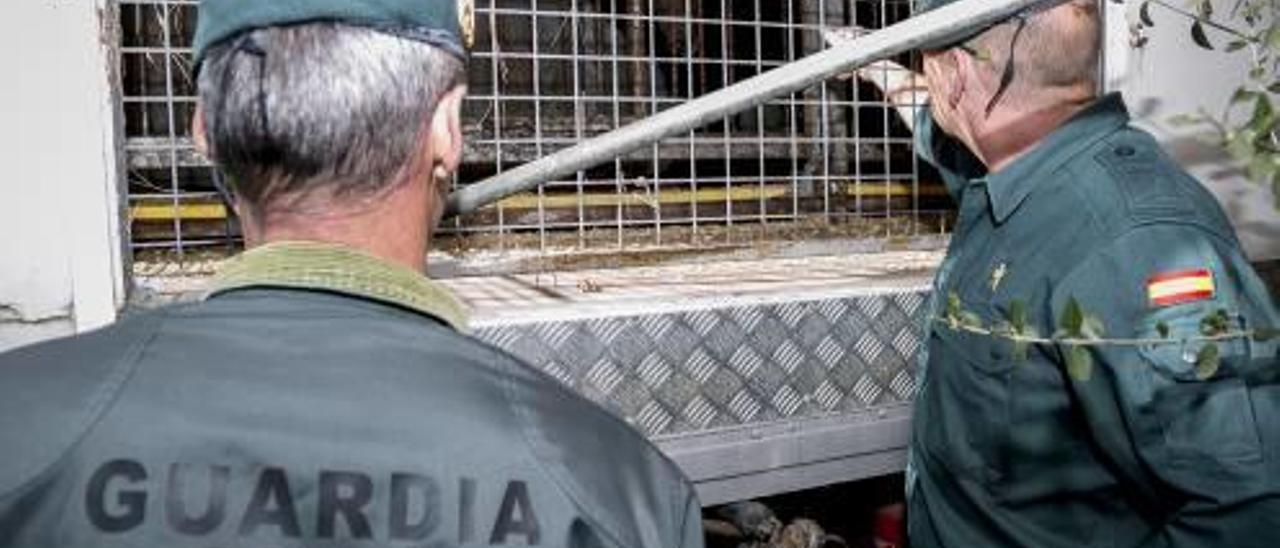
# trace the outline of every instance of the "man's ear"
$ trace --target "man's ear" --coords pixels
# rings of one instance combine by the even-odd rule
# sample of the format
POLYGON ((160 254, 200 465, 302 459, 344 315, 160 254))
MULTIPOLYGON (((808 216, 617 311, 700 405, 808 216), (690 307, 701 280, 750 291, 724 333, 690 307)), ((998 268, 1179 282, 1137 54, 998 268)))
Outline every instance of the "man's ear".
POLYGON ((974 71, 978 69, 973 56, 965 53, 958 48, 952 48, 946 52, 947 62, 952 68, 953 76, 947 100, 953 109, 957 107, 963 99, 969 85, 974 75, 974 71))
POLYGON ((209 152, 204 115, 203 106, 201 101, 197 100, 191 122, 191 130, 195 148, 198 153, 206 159, 211 159, 209 152))
POLYGON ((461 105, 466 93, 466 86, 460 85, 445 93, 438 102, 431 123, 429 140, 432 152, 433 175, 446 176, 455 173, 460 163, 463 150, 463 138, 461 128, 461 105))

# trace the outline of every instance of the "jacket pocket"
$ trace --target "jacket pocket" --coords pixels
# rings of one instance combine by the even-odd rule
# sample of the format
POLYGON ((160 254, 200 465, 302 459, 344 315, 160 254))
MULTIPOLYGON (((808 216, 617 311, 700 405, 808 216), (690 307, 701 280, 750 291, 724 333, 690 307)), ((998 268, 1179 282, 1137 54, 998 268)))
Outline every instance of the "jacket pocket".
MULTIPOLYGON (((1181 341, 1143 347, 1140 351, 1152 390, 1152 408, 1162 430, 1168 456, 1172 465, 1204 466, 1208 463, 1255 461, 1262 459, 1260 437, 1251 399, 1251 388, 1241 375, 1251 359, 1251 341, 1246 338, 1218 341, 1219 365, 1212 376, 1203 379, 1196 369, 1197 356, 1208 343, 1201 341, 1181 341)), ((1168 326, 1171 340, 1198 336, 1200 317, 1183 312, 1181 316, 1163 321, 1168 326)), ((1241 329, 1242 325, 1239 316, 1231 316, 1231 329, 1241 329)), ((1158 315, 1148 322, 1154 324, 1162 321, 1158 315)), ((1155 332, 1154 328, 1145 331, 1155 332)))
POLYGON ((1006 342, 987 335, 952 329, 944 325, 934 326, 930 341, 928 372, 930 386, 924 404, 928 412, 919 418, 930 422, 923 425, 930 453, 958 474, 986 484, 1000 479, 1002 468, 998 458, 1009 424, 1009 383, 1013 365, 1009 351, 1003 347, 1006 342))

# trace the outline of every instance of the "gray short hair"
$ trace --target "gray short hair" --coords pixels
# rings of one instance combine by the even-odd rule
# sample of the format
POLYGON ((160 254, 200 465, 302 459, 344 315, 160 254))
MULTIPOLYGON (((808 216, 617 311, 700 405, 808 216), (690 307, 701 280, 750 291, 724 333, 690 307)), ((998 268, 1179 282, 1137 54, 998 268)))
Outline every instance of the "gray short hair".
POLYGON ((324 191, 339 196, 373 193, 396 183, 419 147, 440 96, 463 82, 463 64, 457 57, 430 45, 363 28, 334 23, 318 23, 251 30, 211 48, 201 67, 198 82, 210 155, 232 180, 232 187, 238 198, 262 207, 275 197, 324 191))
POLYGON ((1048 12, 1039 12, 1025 16, 1025 25, 1015 43, 1013 39, 1018 23, 1016 18, 994 27, 976 37, 969 42, 972 48, 987 55, 989 59, 988 65, 997 81, 1001 78, 1010 54, 1010 44, 1014 44, 1014 78, 1006 95, 1008 100, 1015 102, 1026 102, 1033 99, 1039 90, 1052 87, 1085 86, 1096 88, 1101 47, 1101 30, 1096 3, 1092 0, 1075 0, 1072 5, 1084 11, 1084 18, 1077 23, 1064 21, 1062 17, 1050 17, 1048 12))

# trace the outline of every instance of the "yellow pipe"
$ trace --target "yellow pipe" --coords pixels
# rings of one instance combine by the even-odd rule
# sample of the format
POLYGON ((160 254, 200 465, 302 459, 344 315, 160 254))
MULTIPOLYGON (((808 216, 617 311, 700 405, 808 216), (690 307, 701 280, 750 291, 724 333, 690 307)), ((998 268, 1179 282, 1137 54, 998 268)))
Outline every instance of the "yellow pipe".
MULTIPOLYGON (((788 185, 771 184, 762 186, 736 186, 729 188, 706 188, 693 191, 668 189, 658 194, 647 195, 639 190, 621 194, 590 193, 581 195, 573 194, 551 194, 540 197, 536 194, 526 193, 510 197, 486 208, 501 207, 505 209, 524 210, 537 209, 541 200, 542 207, 550 209, 575 208, 580 204, 584 207, 612 207, 632 205, 677 205, 693 203, 742 202, 769 200, 785 197, 793 188, 788 185)), ((171 221, 176 217, 184 221, 210 221, 226 219, 227 211, 223 204, 208 202, 187 202, 178 204, 154 203, 142 203, 131 207, 131 218, 135 221, 153 222, 171 221)), ((914 189, 910 184, 896 183, 890 184, 868 183, 861 185, 846 185, 842 194, 851 197, 910 197, 917 189, 920 196, 944 196, 946 190, 936 185, 924 186, 914 189)))
MULTIPOLYGON (((580 201, 584 207, 667 204, 710 203, 729 201, 742 202, 776 199, 786 196, 792 187, 774 184, 763 186, 736 186, 727 190, 723 187, 695 190, 664 190, 658 195, 648 195, 638 190, 623 194, 585 194, 580 197, 575 194, 554 194, 541 197, 531 193, 524 193, 501 200, 496 206, 486 206, 490 208, 499 206, 505 209, 538 209, 540 199, 544 208, 576 208, 580 201)), ((869 183, 862 185, 850 185, 845 188, 843 194, 852 197, 911 197, 914 189, 911 185, 898 183, 887 185, 869 183)), ((945 196, 945 189, 939 186, 924 186, 917 189, 920 196, 945 196)))
POLYGON ((171 221, 176 217, 185 221, 206 220, 226 220, 227 212, 224 205, 217 203, 197 203, 163 204, 158 203, 152 204, 140 204, 132 206, 130 211, 132 219, 136 221, 171 221))

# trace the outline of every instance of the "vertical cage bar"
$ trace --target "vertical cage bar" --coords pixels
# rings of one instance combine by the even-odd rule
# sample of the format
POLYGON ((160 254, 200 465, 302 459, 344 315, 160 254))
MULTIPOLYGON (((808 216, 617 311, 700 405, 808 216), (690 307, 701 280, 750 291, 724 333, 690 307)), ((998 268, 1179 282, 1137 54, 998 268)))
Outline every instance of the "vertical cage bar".
MULTIPOLYGON (((494 112, 494 132, 493 137, 494 165, 496 172, 502 172, 504 164, 504 146, 503 142, 504 124, 504 106, 499 101, 503 82, 501 66, 503 66, 502 49, 499 34, 497 0, 490 0, 489 22, 490 46, 491 84, 492 101, 494 112)), ((507 249, 506 211, 505 204, 500 200, 496 205, 498 244, 500 250, 507 249)))
MULTIPOLYGON (((572 27, 571 36, 572 89, 573 105, 573 124, 575 141, 581 142, 584 138, 586 118, 582 101, 581 54, 579 9, 577 0, 572 0, 570 6, 570 18, 572 27)), ((586 220, 584 183, 585 175, 584 171, 577 171, 575 178, 576 182, 577 208, 576 216, 577 222, 578 248, 586 248, 586 220)))
MULTIPOLYGON (((650 184, 651 193, 647 196, 653 216, 654 232, 654 245, 662 245, 662 203, 661 198, 662 176, 660 162, 660 144, 654 142, 651 146, 652 154, 652 177, 650 184)), ((657 82, 659 72, 656 28, 657 24, 657 15, 654 4, 654 0, 648 0, 648 33, 650 68, 649 72, 650 104, 649 114, 653 115, 659 111, 657 82)))
MULTIPOLYGON (((689 201, 691 224, 691 243, 697 243, 699 231, 699 205, 697 199, 697 151, 698 130, 692 128, 688 134, 689 192, 689 201)), ((691 100, 695 98, 694 28, 693 23, 695 16, 693 9, 693 0, 685 0, 685 43, 686 85, 687 99, 691 100)))
MULTIPOLYGON (((619 43, 617 24, 611 24, 610 28, 612 55, 612 88, 613 128, 621 127, 620 98, 620 89, 618 59, 619 43)), ((623 194, 623 168, 622 157, 614 159, 615 189, 617 198, 616 209, 617 228, 616 247, 621 250, 624 246, 624 207, 621 198, 623 194)), ((616 3, 611 3, 611 14, 616 22, 618 16, 616 3)))
MULTIPOLYGON (((759 204, 758 221, 762 228, 768 224, 766 187, 765 134, 765 105, 756 106, 756 120, 758 141, 757 145, 758 155, 758 182, 759 204)), ((755 46, 755 74, 760 74, 764 72, 763 63, 763 36, 762 29, 763 21, 761 13, 760 0, 754 0, 754 14, 755 26, 754 30, 755 46)))
MULTIPOLYGON (((724 159, 724 199, 725 205, 724 224, 731 229, 725 231, 726 243, 732 242, 732 227, 734 223, 732 193, 732 145, 730 133, 733 119, 727 115, 723 120, 722 134, 724 159)), ((731 69, 729 61, 732 57, 730 38, 731 28, 727 0, 721 0, 720 6, 721 40, 721 65, 722 69, 721 88, 731 85, 731 69)))
MULTIPOLYGON (((532 32, 531 41, 532 63, 532 72, 530 76, 532 85, 534 114, 534 128, 533 133, 535 157, 540 158, 544 155, 543 144, 543 130, 542 108, 543 102, 541 81, 543 76, 541 69, 541 38, 539 20, 539 0, 531 0, 532 11, 530 15, 532 32)), ((537 198, 539 249, 547 252, 546 214, 545 195, 547 182, 537 186, 537 198)))
POLYGON ((185 257, 186 250, 184 244, 183 223, 181 214, 181 194, 178 156, 177 151, 177 135, 175 109, 174 77, 172 67, 173 60, 171 7, 169 3, 160 4, 161 11, 161 27, 163 34, 163 56, 166 92, 165 103, 167 116, 168 136, 167 145, 170 163, 170 187, 172 194, 171 202, 174 213, 173 217, 174 235, 177 253, 180 260, 185 257))

